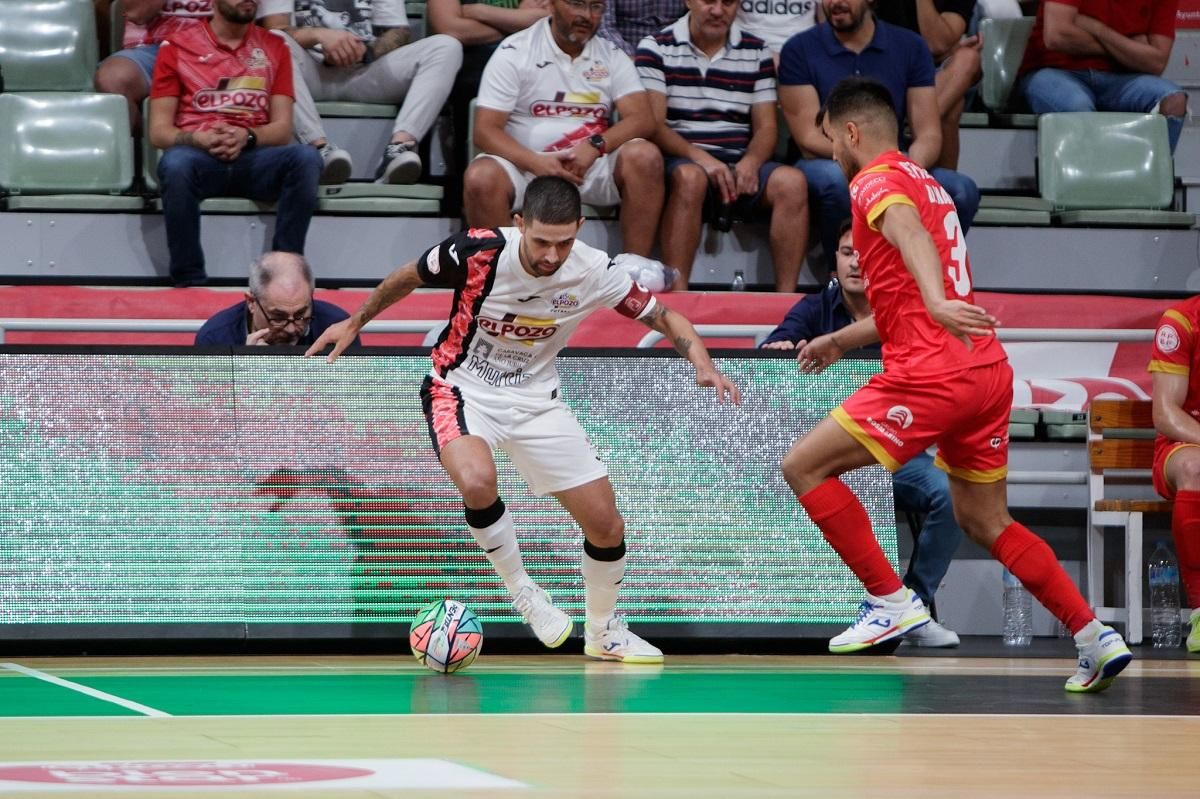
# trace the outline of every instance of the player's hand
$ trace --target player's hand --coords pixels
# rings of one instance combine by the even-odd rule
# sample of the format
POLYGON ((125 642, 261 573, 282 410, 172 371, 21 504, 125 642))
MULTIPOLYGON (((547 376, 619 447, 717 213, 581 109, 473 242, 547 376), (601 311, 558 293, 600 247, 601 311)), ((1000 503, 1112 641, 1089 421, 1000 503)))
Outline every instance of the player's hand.
POLYGON ((796 359, 801 372, 808 374, 819 374, 842 357, 844 352, 832 333, 817 337, 807 342, 802 341, 797 343, 798 352, 796 359))
MULTIPOLYGON (((780 340, 761 345, 761 349, 786 350, 792 350, 797 346, 793 342, 785 340, 780 340)), ((798 343, 802 345, 807 342, 802 341, 798 343)))
POLYGON ((241 153, 248 138, 248 131, 244 128, 228 125, 224 123, 219 123, 210 129, 214 136, 213 144, 208 148, 209 153, 220 160, 227 161, 235 160, 241 153))
POLYGON ((969 346, 968 336, 982 336, 993 335, 995 327, 999 325, 999 320, 981 307, 956 299, 947 299, 939 302, 929 309, 931 315, 936 321, 969 346))
POLYGON ((739 389, 721 373, 713 367, 705 370, 698 369, 696 373, 696 385, 715 388, 717 403, 724 404, 727 396, 732 404, 741 405, 741 398, 739 389))
POLYGON ((575 173, 574 168, 569 163, 574 159, 574 149, 570 150, 536 154, 530 172, 537 176, 551 175, 563 178, 577 186, 582 185, 583 179, 581 175, 575 173))
POLYGON ((362 62, 366 49, 365 45, 356 35, 349 31, 321 28, 317 35, 321 46, 325 65, 337 67, 345 67, 357 65, 362 62))
POLYGON ((569 162, 564 162, 567 167, 581 178, 584 178, 591 167, 600 157, 599 151, 584 139, 571 148, 572 158, 569 162))
POLYGON ((733 203, 737 198, 737 192, 734 175, 727 164, 705 153, 702 158, 695 161, 705 172, 711 185, 716 189, 723 203, 733 203))
POLYGON ((734 168, 734 178, 736 194, 740 196, 753 195, 759 191, 759 170, 762 165, 748 155, 737 162, 734 168))
POLYGON ((268 340, 271 334, 272 330, 268 327, 249 334, 246 338, 245 346, 257 346, 268 345, 272 342, 268 340))
POLYGON ((346 349, 352 343, 362 327, 356 314, 327 328, 322 334, 305 352, 305 358, 319 353, 332 344, 333 348, 326 358, 327 363, 333 363, 346 349))

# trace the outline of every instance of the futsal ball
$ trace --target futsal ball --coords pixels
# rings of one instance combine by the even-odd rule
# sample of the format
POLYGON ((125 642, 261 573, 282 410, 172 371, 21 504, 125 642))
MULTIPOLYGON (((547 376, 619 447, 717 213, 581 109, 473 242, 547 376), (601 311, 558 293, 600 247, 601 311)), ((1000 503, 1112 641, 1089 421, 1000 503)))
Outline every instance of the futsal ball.
POLYGON ((459 602, 451 599, 434 601, 418 612, 410 627, 410 647, 417 660, 434 671, 441 673, 451 673, 467 668, 476 658, 481 648, 483 638, 482 625, 474 613, 459 602))

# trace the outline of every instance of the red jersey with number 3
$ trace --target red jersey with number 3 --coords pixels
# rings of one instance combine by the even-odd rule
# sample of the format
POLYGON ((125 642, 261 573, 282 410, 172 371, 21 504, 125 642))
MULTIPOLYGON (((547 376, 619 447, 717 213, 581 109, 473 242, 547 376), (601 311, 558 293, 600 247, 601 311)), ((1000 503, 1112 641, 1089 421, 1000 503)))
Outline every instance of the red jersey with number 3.
POLYGON ((911 378, 935 377, 1006 360, 1006 354, 994 335, 972 337, 970 348, 929 316, 912 273, 908 271, 898 249, 888 242, 879 229, 884 211, 896 204, 905 204, 915 208, 937 248, 942 264, 946 298, 974 302, 966 243, 953 201, 943 187, 923 168, 896 150, 884 154, 862 169, 850 184, 854 245, 859 254, 860 267, 867 283, 867 294, 881 339, 884 369, 911 378))

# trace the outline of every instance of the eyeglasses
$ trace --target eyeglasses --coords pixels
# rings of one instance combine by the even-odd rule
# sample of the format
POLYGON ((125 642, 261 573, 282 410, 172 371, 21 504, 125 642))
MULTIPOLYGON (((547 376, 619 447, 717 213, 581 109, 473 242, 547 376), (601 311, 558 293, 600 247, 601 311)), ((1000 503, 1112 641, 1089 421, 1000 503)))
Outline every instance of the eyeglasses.
POLYGON ((310 322, 313 314, 311 305, 299 314, 295 315, 274 314, 268 313, 257 297, 252 298, 263 315, 269 327, 276 329, 281 329, 291 325, 303 328, 310 322))
POLYGON ((604 2, 585 2, 585 0, 565 0, 566 5, 574 11, 578 13, 586 13, 590 15, 595 16, 603 14, 605 6, 604 2))

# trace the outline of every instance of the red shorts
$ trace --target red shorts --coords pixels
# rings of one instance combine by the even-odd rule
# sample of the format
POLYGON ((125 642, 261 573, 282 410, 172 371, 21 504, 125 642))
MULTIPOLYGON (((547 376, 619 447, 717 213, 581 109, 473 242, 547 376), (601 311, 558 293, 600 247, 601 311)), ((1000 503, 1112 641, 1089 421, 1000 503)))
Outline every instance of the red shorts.
POLYGON ((1175 499, 1176 491, 1168 482, 1166 469, 1170 458, 1183 448, 1197 446, 1193 444, 1174 441, 1158 436, 1155 443, 1155 452, 1152 470, 1152 480, 1155 489, 1160 496, 1171 500, 1175 499))
POLYGON ((1008 457, 1008 429, 1013 393, 1013 370, 1006 360, 995 363, 931 379, 915 380, 885 372, 874 377, 831 413, 832 418, 873 454, 883 466, 894 472, 910 459, 934 444, 938 447, 936 464, 950 474, 972 482, 987 483, 1006 478, 1008 457))

